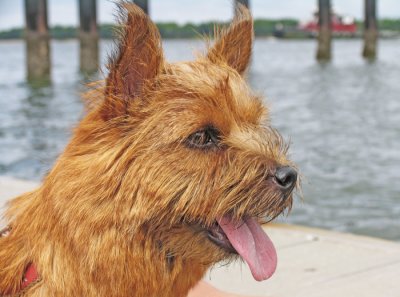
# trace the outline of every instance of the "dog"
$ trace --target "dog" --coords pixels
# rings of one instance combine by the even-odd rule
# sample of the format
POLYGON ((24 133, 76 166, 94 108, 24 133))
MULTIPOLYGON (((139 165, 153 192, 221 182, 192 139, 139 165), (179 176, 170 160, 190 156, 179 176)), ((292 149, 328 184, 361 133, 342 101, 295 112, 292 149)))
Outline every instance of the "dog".
POLYGON ((124 24, 121 30, 119 44, 108 65, 109 73, 103 85, 90 93, 95 97, 87 114, 76 128, 71 140, 39 188, 14 199, 9 203, 5 217, 9 225, 0 238, 0 296, 38 296, 184 297, 201 279, 209 267, 219 262, 241 258, 249 265, 255 280, 268 279, 276 269, 276 253, 272 243, 260 225, 291 208, 294 190, 299 182, 294 164, 287 157, 287 146, 281 136, 269 123, 268 110, 263 104, 261 97, 252 91, 245 80, 253 43, 253 22, 249 11, 243 6, 238 6, 235 18, 228 28, 216 31, 214 42, 209 41, 207 52, 191 62, 167 63, 164 58, 159 32, 147 15, 133 4, 119 3, 124 24))

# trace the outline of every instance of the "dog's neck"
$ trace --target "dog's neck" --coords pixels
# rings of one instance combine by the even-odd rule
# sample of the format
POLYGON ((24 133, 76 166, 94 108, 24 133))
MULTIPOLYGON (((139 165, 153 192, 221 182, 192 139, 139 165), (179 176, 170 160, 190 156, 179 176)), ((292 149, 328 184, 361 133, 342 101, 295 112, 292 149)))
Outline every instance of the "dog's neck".
MULTIPOLYGON (((17 252, 13 257, 26 257, 25 261, 34 263, 42 279, 39 290, 46 295, 53 296, 85 296, 146 297, 157 296, 174 297, 187 296, 188 291, 201 279, 207 267, 192 260, 185 260, 178 256, 173 257, 164 251, 160 242, 155 242, 145 234, 140 232, 128 235, 117 228, 108 226, 101 230, 87 228, 87 221, 83 226, 64 224, 72 218, 63 221, 63 218, 49 219, 48 213, 57 214, 57 210, 38 208, 37 203, 44 204, 46 199, 43 195, 47 189, 42 188, 25 197, 21 197, 19 203, 25 205, 25 212, 20 211, 15 223, 22 222, 22 227, 13 228, 19 233, 13 235, 18 237, 27 244, 22 251, 17 252), (29 225, 29 215, 33 212, 42 219, 40 224, 29 225)), ((19 274, 13 276, 19 279, 19 274)))

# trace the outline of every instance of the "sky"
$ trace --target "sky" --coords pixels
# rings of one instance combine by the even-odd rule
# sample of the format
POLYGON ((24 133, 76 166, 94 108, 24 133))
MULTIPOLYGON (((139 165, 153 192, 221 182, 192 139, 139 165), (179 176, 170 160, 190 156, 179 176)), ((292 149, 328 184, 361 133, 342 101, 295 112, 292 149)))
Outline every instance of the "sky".
MULTIPOLYGON (((197 23, 210 20, 214 20, 225 21, 231 19, 233 12, 232 0, 149 0, 150 6, 150 14, 153 20, 161 22, 166 21, 174 21, 180 23, 192 22, 197 23)), ((255 18, 275 18, 290 17, 302 20, 306 20, 310 18, 311 13, 316 7, 317 0, 250 0, 252 12, 255 18)), ((78 0, 48 0, 49 22, 50 26, 59 25, 78 25, 78 0)), ((20 27, 24 25, 24 17, 23 0, 0 0, 0 30, 3 30, 15 27, 20 27)), ((333 7, 339 13, 353 16, 357 18, 361 19, 363 15, 363 0, 331 0, 333 7)), ((379 17, 385 17, 400 18, 400 0, 377 0, 378 4, 378 13, 379 17)), ((97 0, 98 17, 99 23, 114 23, 115 2, 109 0, 97 0)))

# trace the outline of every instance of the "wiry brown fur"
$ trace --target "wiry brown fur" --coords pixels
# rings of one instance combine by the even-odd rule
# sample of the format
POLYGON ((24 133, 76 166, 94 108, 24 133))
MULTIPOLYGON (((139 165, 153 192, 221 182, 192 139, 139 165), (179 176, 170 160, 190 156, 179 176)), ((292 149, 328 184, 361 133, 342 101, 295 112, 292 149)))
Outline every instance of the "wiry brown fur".
POLYGON ((241 7, 232 25, 219 33, 214 46, 210 47, 207 54, 193 62, 169 64, 164 61, 159 33, 144 13, 134 6, 124 3, 120 6, 125 13, 125 26, 122 30, 120 44, 108 67, 110 71, 105 87, 96 91, 104 98, 91 109, 76 129, 73 138, 39 189, 19 197, 10 203, 6 216, 12 228, 10 236, 0 239, 0 293, 19 291, 21 278, 28 263, 34 262, 42 278, 41 282, 28 290, 25 296, 90 296, 183 297, 201 278, 208 267, 221 260, 229 259, 232 255, 208 240, 204 230, 227 212, 238 218, 249 216, 272 219, 291 205, 291 197, 285 200, 269 178, 278 166, 290 164, 286 157, 286 147, 278 133, 269 126, 267 111, 260 98, 252 93, 242 76, 249 62, 253 37, 252 20, 247 9, 241 7), (208 150, 189 147, 187 141, 190 134, 210 125, 220 130, 221 138, 218 146, 208 150))

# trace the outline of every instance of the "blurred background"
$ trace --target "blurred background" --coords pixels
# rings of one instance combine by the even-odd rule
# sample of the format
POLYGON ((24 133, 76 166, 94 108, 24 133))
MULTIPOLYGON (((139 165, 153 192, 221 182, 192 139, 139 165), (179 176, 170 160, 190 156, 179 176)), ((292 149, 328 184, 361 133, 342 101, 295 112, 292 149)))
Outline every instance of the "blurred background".
MULTIPOLYGON (((297 199, 291 214, 281 221, 374 236, 400 241, 400 2, 396 0, 250 0, 241 2, 250 7, 255 18, 256 39, 252 64, 249 73, 249 80, 254 89, 264 94, 266 103, 271 107, 272 122, 291 143, 291 156, 302 171, 304 200, 297 199)), ((107 57, 114 47, 112 30, 115 25, 116 4, 112 1, 100 0, 0 0, 0 174, 30 180, 40 181, 49 169, 69 139, 72 129, 83 115, 83 105, 80 94, 85 91, 85 83, 105 77, 107 57)), ((144 0, 136 1, 157 23, 162 35, 167 58, 172 61, 193 59, 192 52, 205 49, 199 34, 211 34, 215 23, 220 24, 228 22, 233 16, 236 1, 220 0, 187 1, 181 0, 144 0)))

